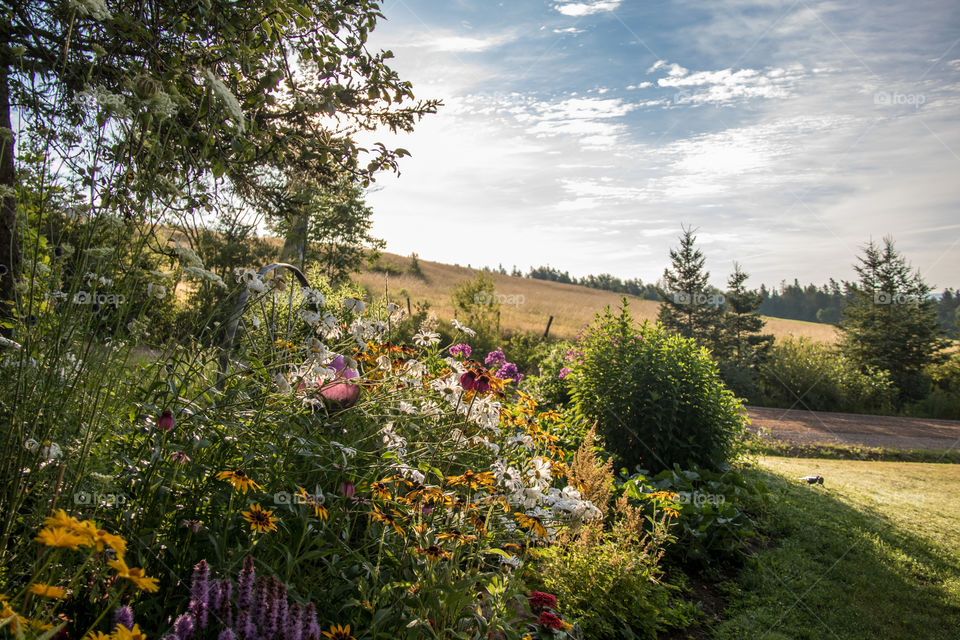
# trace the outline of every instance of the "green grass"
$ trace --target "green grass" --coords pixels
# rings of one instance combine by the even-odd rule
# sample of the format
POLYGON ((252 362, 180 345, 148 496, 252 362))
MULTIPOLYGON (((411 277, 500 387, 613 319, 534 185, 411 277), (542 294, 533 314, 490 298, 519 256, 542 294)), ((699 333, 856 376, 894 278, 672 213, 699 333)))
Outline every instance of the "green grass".
POLYGON ((762 457, 757 468, 745 472, 766 483, 773 495, 762 520, 772 542, 751 557, 729 590, 725 619, 714 628, 716 639, 796 640, 801 639, 960 639, 960 466, 955 465, 762 457), (797 481, 799 475, 820 474, 826 479, 823 487, 797 481))
POLYGON ((748 441, 748 450, 751 454, 797 458, 821 458, 841 460, 880 461, 903 462, 960 463, 960 450, 902 449, 826 443, 804 444, 795 444, 777 440, 755 437, 748 441))

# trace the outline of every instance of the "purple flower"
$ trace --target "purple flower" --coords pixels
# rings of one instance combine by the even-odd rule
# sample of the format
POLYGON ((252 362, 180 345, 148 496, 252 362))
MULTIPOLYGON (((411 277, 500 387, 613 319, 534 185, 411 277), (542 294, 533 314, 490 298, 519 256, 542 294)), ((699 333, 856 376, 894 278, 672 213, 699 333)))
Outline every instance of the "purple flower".
POLYGON ((347 482, 342 484, 340 488, 340 493, 349 498, 353 497, 355 494, 355 486, 351 483, 347 482))
POLYGON ((515 364, 513 363, 504 363, 496 373, 497 377, 503 379, 510 379, 516 382, 518 382, 522 380, 524 376, 520 374, 515 364))
POLYGON ((270 602, 268 603, 269 613, 267 620, 266 629, 263 629, 265 636, 269 639, 275 636, 280 627, 280 622, 286 618, 287 609, 286 586, 274 577, 270 580, 269 595, 270 602))
POLYGON ((489 352, 484 361, 488 367, 499 366, 506 364, 506 359, 505 355, 499 346, 495 351, 489 352))
POLYGON ((460 343, 450 347, 449 352, 452 355, 460 357, 462 359, 468 359, 472 351, 471 347, 465 343, 460 343))
POLYGON ((263 630, 266 625, 266 617, 269 612, 268 583, 264 577, 259 577, 256 582, 254 604, 252 614, 254 623, 263 630))
POLYGON ((179 640, 188 640, 192 637, 194 629, 194 619, 190 613, 183 613, 174 621, 174 632, 178 639, 179 640))
POLYGON ((301 640, 302 636, 303 628, 302 611, 299 605, 293 604, 288 611, 284 625, 283 636, 285 640, 301 640))
POLYGON ((134 617, 132 609, 129 605, 124 605, 117 609, 114 614, 114 621, 115 623, 123 626, 129 630, 132 630, 134 626, 134 617))
POLYGON ((163 431, 168 432, 173 430, 175 426, 175 421, 172 413, 169 409, 163 411, 160 418, 157 421, 157 428, 163 431))
POLYGON ((321 629, 317 619, 316 609, 313 603, 308 603, 304 611, 303 618, 303 630, 304 640, 319 640, 321 633, 321 629))
POLYGON ((571 369, 567 367, 562 367, 559 373, 559 378, 564 378, 571 373, 572 373, 572 369, 571 369))
POLYGON ((257 630, 252 618, 248 611, 242 610, 238 613, 236 626, 243 640, 256 640, 257 634, 257 630))
POLYGON ((233 585, 229 579, 225 579, 220 581, 218 590, 216 588, 217 600, 217 604, 215 605, 215 609, 218 613, 222 614, 229 609, 233 585))
POLYGON ((191 596, 190 611, 195 617, 201 629, 207 628, 209 605, 210 607, 210 591, 209 578, 210 568, 205 560, 201 560, 194 568, 191 589, 191 596))
POLYGON ((249 609, 251 602, 255 575, 254 566, 254 560, 252 556, 245 556, 243 568, 239 574, 238 579, 238 583, 237 606, 241 609, 249 609))
POLYGON ((218 635, 218 640, 235 640, 235 635, 231 628, 227 628, 218 635))

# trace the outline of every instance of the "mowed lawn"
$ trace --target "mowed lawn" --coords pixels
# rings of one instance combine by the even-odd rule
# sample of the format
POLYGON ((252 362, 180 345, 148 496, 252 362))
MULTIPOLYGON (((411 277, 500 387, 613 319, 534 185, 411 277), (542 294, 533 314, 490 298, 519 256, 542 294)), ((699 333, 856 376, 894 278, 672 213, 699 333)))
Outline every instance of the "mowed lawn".
POLYGON ((765 518, 771 543, 751 557, 737 579, 729 585, 729 599, 724 621, 714 628, 715 638, 768 640, 827 639, 960 639, 960 465, 761 457, 757 468, 747 472, 768 483, 770 499, 765 518), (811 474, 824 476, 824 486, 809 485, 796 479, 811 474))

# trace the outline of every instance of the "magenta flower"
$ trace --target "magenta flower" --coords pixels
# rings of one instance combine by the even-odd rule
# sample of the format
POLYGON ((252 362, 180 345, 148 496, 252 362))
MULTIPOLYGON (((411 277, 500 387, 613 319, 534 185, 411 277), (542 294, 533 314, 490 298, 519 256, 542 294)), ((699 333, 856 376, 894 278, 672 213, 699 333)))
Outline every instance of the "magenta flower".
POLYGON ((459 357, 462 359, 468 359, 472 351, 471 347, 465 343, 460 343, 450 347, 449 352, 451 355, 459 357))
POLYGON ((343 483, 340 488, 340 493, 349 498, 353 497, 355 493, 355 486, 351 483, 343 483))
POLYGON ((161 415, 161 416, 157 421, 157 428, 163 431, 168 432, 173 430, 175 426, 175 421, 172 412, 169 410, 164 410, 161 415))
POLYGON ((559 373, 559 378, 563 379, 563 378, 567 377, 571 372, 572 374, 572 369, 571 369, 567 367, 562 367, 559 373))

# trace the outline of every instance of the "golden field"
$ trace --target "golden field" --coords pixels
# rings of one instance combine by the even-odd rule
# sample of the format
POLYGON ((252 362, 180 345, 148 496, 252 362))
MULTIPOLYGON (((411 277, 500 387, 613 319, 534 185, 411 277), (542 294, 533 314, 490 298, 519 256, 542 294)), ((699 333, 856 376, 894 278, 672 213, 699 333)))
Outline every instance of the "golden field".
MULTIPOLYGON (((533 332, 542 334, 550 316, 554 316, 549 335, 560 338, 573 338, 606 304, 616 308, 623 295, 580 286, 491 273, 496 283, 496 294, 501 303, 501 329, 508 332, 533 332)), ((422 301, 429 302, 430 308, 441 319, 453 317, 451 293, 457 284, 472 279, 479 270, 420 259, 419 263, 426 280, 406 274, 410 258, 384 252, 379 262, 395 266, 405 273, 396 277, 366 270, 353 277, 377 297, 388 290, 393 300, 409 296, 412 307, 422 301)), ((805 337, 822 342, 835 342, 837 333, 836 328, 830 325, 777 318, 766 318, 768 331, 779 337, 788 336, 805 337)), ((660 302, 628 296, 631 312, 636 319, 656 320, 660 302)))

